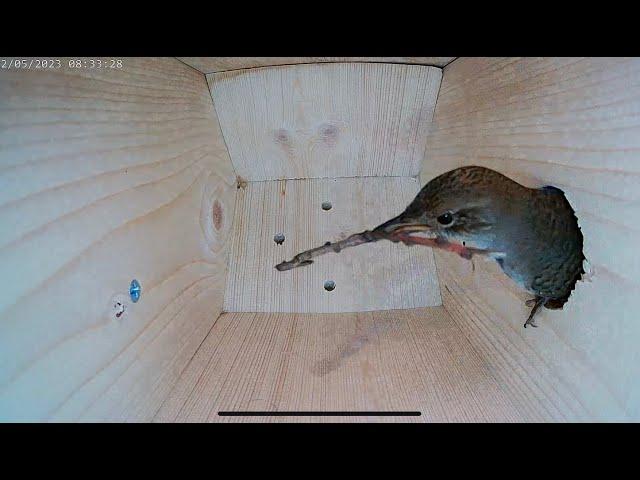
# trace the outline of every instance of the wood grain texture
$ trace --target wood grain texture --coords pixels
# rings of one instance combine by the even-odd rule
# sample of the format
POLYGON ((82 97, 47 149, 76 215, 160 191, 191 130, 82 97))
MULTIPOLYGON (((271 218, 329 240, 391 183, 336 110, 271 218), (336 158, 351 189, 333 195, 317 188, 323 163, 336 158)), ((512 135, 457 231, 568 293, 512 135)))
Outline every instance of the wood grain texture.
POLYGON ((0 255, 3 282, 0 292, 0 420, 144 420, 153 414, 211 326, 222 306, 236 179, 219 128, 205 78, 174 59, 127 59, 122 70, 69 69, 49 70, 3 70, 0 76, 0 255), (142 297, 136 305, 129 300, 128 287, 134 277, 142 284, 142 297), (118 318, 114 306, 119 300, 127 310, 118 318))
POLYGON ((248 180, 267 180, 291 178, 327 178, 365 176, 418 176, 426 145, 426 140, 440 82, 441 70, 431 66, 353 63, 342 64, 301 65, 248 70, 207 75, 215 105, 234 168, 238 174, 248 180))
POLYGON ((282 272, 277 271, 274 266, 284 260, 288 260, 301 251, 374 227, 400 213, 418 192, 418 180, 411 178, 355 178, 351 179, 324 179, 253 182, 238 190, 231 259, 224 307, 225 311, 266 312, 348 312, 433 306, 441 303, 432 251, 428 248, 407 246, 384 241, 346 249, 339 254, 331 253, 316 259, 312 265, 282 272), (336 282, 335 291, 325 291, 324 283, 327 279, 336 282), (275 233, 283 233, 286 239, 282 245, 275 244, 275 233), (321 206, 324 201, 332 202, 332 210, 324 211, 321 206))
POLYGON ((637 320, 640 303, 640 260, 636 251, 640 213, 640 162, 640 58, 483 59, 458 59, 445 69, 421 177, 424 184, 438 174, 461 165, 475 164, 493 168, 530 187, 553 185, 563 189, 576 211, 585 240, 585 254, 592 268, 588 281, 580 282, 563 311, 542 310, 536 330, 520 328, 526 314, 523 295, 492 265, 478 265, 472 285, 462 285, 454 272, 461 272, 460 260, 438 255, 438 270, 450 293, 442 286, 445 306, 480 352, 495 359, 500 378, 531 398, 548 397, 556 406, 552 418, 604 420, 640 420, 640 365, 637 345, 640 338, 640 324, 637 320))
POLYGON ((522 421, 528 419, 494 378, 490 367, 474 350, 442 307, 433 308, 346 314, 299 314, 225 313, 220 317, 155 417, 156 422, 254 422, 258 421, 281 422, 333 422, 350 421, 409 422, 522 421), (422 411, 421 417, 219 417, 218 411, 248 411, 422 411))
POLYGON ((360 62, 414 64, 439 67, 443 67, 455 59, 455 57, 178 57, 181 61, 206 74, 232 70, 283 65, 315 63, 340 62, 360 62))

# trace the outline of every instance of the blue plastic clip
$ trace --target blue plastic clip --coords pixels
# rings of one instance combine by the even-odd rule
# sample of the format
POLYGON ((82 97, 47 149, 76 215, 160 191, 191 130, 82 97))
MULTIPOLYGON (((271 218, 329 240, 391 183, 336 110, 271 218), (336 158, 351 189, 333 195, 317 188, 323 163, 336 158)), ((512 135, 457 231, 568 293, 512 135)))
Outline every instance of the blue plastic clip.
POLYGON ((135 303, 139 300, 141 293, 141 287, 138 281, 134 279, 131 282, 129 290, 131 300, 135 303))

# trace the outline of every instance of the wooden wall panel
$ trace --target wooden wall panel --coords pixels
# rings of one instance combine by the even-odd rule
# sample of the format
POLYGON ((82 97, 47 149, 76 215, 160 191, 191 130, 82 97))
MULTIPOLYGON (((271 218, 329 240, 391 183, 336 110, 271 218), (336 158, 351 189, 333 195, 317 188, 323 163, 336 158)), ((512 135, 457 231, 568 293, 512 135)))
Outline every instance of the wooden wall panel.
POLYGON ((410 64, 427 65, 439 67, 443 67, 456 58, 454 57, 178 57, 181 61, 206 74, 232 70, 272 66, 283 65, 315 63, 338 62, 369 62, 410 64))
POLYGON ((69 69, 64 60, 59 70, 2 70, 0 77, 0 259, 3 280, 0 292, 0 420, 149 419, 211 326, 222 306, 236 179, 219 128, 205 78, 175 59, 127 59, 120 70, 69 69), (142 284, 142 297, 136 305, 129 300, 128 287, 134 277, 142 284), (127 309, 118 319, 114 304, 120 300, 127 309))
POLYGON ((438 422, 547 420, 548 416, 532 415, 514 402, 493 376, 491 366, 477 354, 442 307, 422 309, 343 314, 303 314, 225 313, 220 317, 155 417, 156 422, 248 422, 345 422, 438 422), (220 417, 218 411, 421 411, 421 417, 220 417))
POLYGON ((495 358, 500 372, 516 383, 520 375, 531 375, 540 384, 538 390, 523 390, 523 395, 549 395, 566 399, 558 414, 567 418, 609 420, 640 419, 640 364, 638 360, 640 289, 640 261, 635 253, 640 222, 640 162, 640 59, 610 58, 500 59, 460 58, 445 69, 421 177, 423 184, 438 174, 461 165, 476 164, 493 168, 531 187, 552 184, 564 190, 575 209, 585 238, 585 253, 591 265, 589 281, 580 282, 563 311, 543 310, 538 321, 540 328, 523 330, 521 324, 527 315, 522 303, 525 298, 498 269, 479 263, 472 284, 462 284, 450 294, 445 290, 460 281, 448 271, 461 271, 460 260, 442 253, 437 256, 440 278, 450 278, 442 288, 446 306, 478 349, 495 358), (518 359, 522 368, 509 366, 506 358, 518 359), (541 387, 543 378, 556 383, 556 387, 541 387))
POLYGON ((291 178, 328 178, 362 176, 417 176, 424 154, 429 124, 431 120, 441 77, 440 68, 411 65, 353 64, 302 65, 249 70, 208 75, 214 102, 233 164, 237 173, 246 180, 267 180, 291 178))
POLYGON ((288 260, 301 251, 374 227, 400 213, 418 192, 418 182, 415 178, 390 178, 325 179, 253 182, 238 190, 231 262, 225 300, 225 311, 266 312, 346 312, 421 307, 441 304, 436 272, 431 248, 410 247, 385 241, 349 248, 338 254, 331 253, 316 259, 312 265, 282 272, 277 271, 274 266, 284 260, 288 260), (337 287, 330 292, 324 290, 325 280, 333 280, 337 287), (284 234, 285 240, 282 245, 275 244, 274 237, 278 232, 284 234), (325 211, 320 207, 325 200, 331 202, 332 210, 325 211))

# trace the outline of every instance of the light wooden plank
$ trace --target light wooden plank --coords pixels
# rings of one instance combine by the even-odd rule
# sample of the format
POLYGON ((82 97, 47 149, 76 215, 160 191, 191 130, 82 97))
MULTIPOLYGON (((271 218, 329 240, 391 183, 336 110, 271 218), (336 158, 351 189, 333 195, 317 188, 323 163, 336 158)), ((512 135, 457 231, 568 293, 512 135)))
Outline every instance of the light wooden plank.
POLYGON ((538 319, 539 329, 522 328, 530 309, 523 304, 530 296, 519 289, 502 273, 497 265, 491 261, 474 260, 475 270, 469 262, 447 252, 435 252, 445 308, 472 344, 492 367, 503 388, 508 389, 512 398, 519 398, 518 403, 526 414, 535 420, 578 421, 593 419, 593 415, 563 378, 567 371, 571 372, 571 376, 581 381, 584 389, 603 393, 603 383, 594 380, 587 366, 576 360, 569 347, 558 335, 555 327, 557 323, 566 321, 561 311, 542 311, 538 319), (563 359, 562 363, 555 361, 554 357, 563 359))
POLYGON ((275 312, 350 312, 432 306, 441 304, 433 255, 430 248, 409 247, 384 241, 345 250, 339 254, 331 254, 315 259, 313 265, 282 272, 273 267, 278 263, 291 258, 300 251, 343 238, 353 233, 372 228, 400 213, 418 192, 418 180, 411 178, 353 178, 250 182, 238 191, 231 258, 224 311, 275 312), (333 280, 337 287, 330 292, 323 289, 326 280, 333 280), (278 232, 284 234, 285 242, 279 246, 273 239, 278 232), (321 208, 324 201, 331 201, 332 208, 326 211, 321 208))
POLYGON ((70 69, 62 60, 63 68, 50 70, 3 70, 0 74, 0 256, 3 281, 0 296, 0 420, 149 419, 210 328, 222 306, 235 188, 235 178, 204 77, 175 59, 125 59, 121 70, 70 69), (142 298, 135 305, 129 300, 128 287, 134 277, 142 284, 142 298), (122 301, 127 309, 119 319, 115 317, 114 302, 122 301))
MULTIPOLYGON (((640 358, 637 347, 640 331, 637 312, 640 305, 640 263, 636 250, 640 213, 639 164, 637 160, 640 147, 640 59, 604 58, 457 59, 445 71, 421 177, 424 183, 440 173, 468 163, 491 167, 532 188, 551 184, 563 189, 576 212, 585 240, 585 254, 590 263, 590 281, 580 282, 563 311, 542 311, 537 331, 518 326, 526 316, 523 298, 494 266, 478 264, 474 284, 450 293, 443 291, 445 305, 477 348, 496 360, 496 367, 505 382, 522 385, 522 396, 559 398, 557 418, 609 420, 640 419, 640 358), (521 366, 511 368, 516 358, 521 366)), ((437 256, 441 279, 446 278, 448 287, 461 284, 451 270, 459 273, 458 260, 437 256)))
POLYGON ((292 178, 328 178, 362 176, 417 176, 426 146, 426 140, 440 82, 441 70, 433 67, 406 65, 348 63, 303 65, 257 69, 208 75, 215 106, 234 167, 239 175, 248 180, 266 180, 292 178))
POLYGON ((339 422, 344 421, 416 422, 521 421, 529 419, 493 377, 490 366, 477 354, 442 307, 422 309, 346 314, 285 314, 225 313, 220 317, 155 417, 156 422, 285 421, 339 422), (218 411, 422 411, 421 417, 219 417, 218 411))
POLYGON ((455 59, 457 57, 178 57, 180 60, 205 74, 232 70, 271 66, 284 65, 314 63, 341 62, 360 62, 393 63, 425 65, 439 67, 443 67, 455 59))

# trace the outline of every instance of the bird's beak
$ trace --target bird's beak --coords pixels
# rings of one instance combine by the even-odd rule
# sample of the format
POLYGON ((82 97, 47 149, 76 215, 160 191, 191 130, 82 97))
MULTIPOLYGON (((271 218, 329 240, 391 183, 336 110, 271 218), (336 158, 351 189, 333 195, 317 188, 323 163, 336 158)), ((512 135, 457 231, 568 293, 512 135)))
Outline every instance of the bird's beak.
POLYGON ((427 225, 421 220, 409 217, 404 213, 380 225, 373 230, 376 231, 380 231, 388 234, 401 233, 399 232, 408 233, 431 230, 431 227, 427 225))

